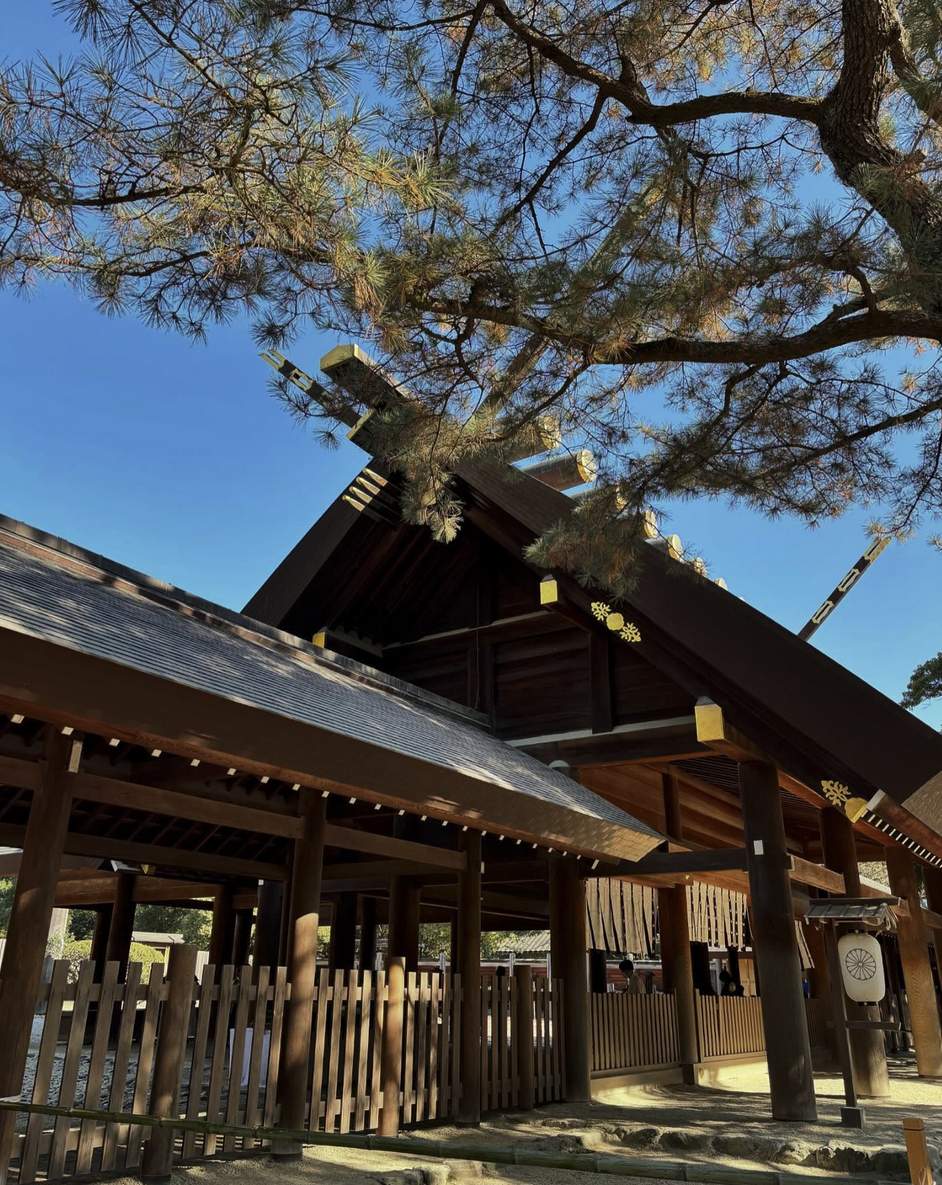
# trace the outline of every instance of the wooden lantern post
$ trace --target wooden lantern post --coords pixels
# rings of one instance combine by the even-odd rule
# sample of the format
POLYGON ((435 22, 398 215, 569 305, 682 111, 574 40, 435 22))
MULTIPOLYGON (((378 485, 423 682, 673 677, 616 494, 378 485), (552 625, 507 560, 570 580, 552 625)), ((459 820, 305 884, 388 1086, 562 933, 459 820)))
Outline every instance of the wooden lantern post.
POLYGON ((928 951, 928 935, 922 919, 922 909, 913 858, 906 849, 895 845, 885 848, 891 891, 909 906, 909 915, 898 917, 897 933, 907 996, 918 1074, 924 1077, 942 1077, 942 1031, 928 951))
MULTIPOLYGON (((307 1119, 309 1076, 319 917, 327 802, 321 795, 307 788, 302 788, 299 803, 303 828, 303 834, 295 841, 289 913, 290 940, 288 979, 291 985, 291 998, 288 1005, 283 1038, 279 1096, 281 1101, 281 1127, 298 1130, 304 1127, 307 1119)), ((284 1157, 301 1157, 301 1146, 282 1141, 275 1149, 277 1155, 284 1157)))
POLYGON ((553 977, 562 980, 564 985, 562 1017, 564 1036, 567 1101, 583 1102, 591 1100, 590 1030, 589 994, 587 988, 586 915, 585 886, 574 858, 567 858, 557 853, 549 859, 549 894, 552 968, 553 977))
MULTIPOLYGON (((686 885, 658 888, 658 907, 664 991, 674 997, 677 1018, 680 1059, 684 1081, 694 1085, 697 1080, 696 1070, 699 1054, 692 959, 689 932, 688 897, 686 885)), ((678 779, 672 774, 662 775, 666 835, 682 841, 683 833, 678 779)))
POLYGON ((481 1118, 481 1046, 482 1038, 481 982, 481 835, 478 831, 463 832, 461 846, 466 858, 466 869, 459 875, 458 908, 458 951, 457 970, 460 976, 462 995, 461 1024, 459 1036, 462 1080, 458 1116, 458 1123, 463 1126, 478 1125, 481 1118))
MULTIPOLYGON (((862 896, 855 836, 851 820, 841 811, 833 807, 824 807, 820 817, 820 829, 825 867, 844 875, 845 896, 853 898, 862 896)), ((863 1097, 886 1097, 891 1094, 885 1054, 885 1039, 882 1031, 855 1029, 847 1030, 857 1093, 863 1097)), ((845 1004, 846 1017, 852 1021, 880 1021, 880 1007, 861 1005, 846 999, 845 1004)))
POLYGON ((761 975, 761 1004, 766 1044, 773 1118, 788 1121, 816 1121, 817 1115, 811 1054, 792 899, 781 797, 775 765, 764 761, 745 761, 738 767, 746 843, 749 885, 754 926, 752 930, 754 948, 761 975))

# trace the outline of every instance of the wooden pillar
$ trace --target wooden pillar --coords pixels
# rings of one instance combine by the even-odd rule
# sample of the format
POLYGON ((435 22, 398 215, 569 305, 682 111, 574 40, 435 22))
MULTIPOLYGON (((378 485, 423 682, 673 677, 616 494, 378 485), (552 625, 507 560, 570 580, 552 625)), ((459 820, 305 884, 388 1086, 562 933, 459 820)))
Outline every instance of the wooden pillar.
POLYGON ((416 972, 418 967, 420 891, 415 880, 407 876, 392 876, 390 880, 388 939, 387 954, 406 958, 406 973, 416 972))
POLYGON ((562 1014, 566 1071, 566 1099, 575 1102, 590 1101, 591 1095, 589 995, 587 989, 586 962, 586 913, 585 886, 575 860, 554 853, 549 860, 549 895, 552 967, 553 977, 562 980, 564 986, 562 1014))
POLYGON ((607 994, 607 955, 605 950, 592 949, 588 952, 589 962, 589 991, 594 994, 607 994))
POLYGON ((918 1075, 925 1077, 942 1077, 942 1032, 928 950, 928 936, 921 914, 921 903, 917 885, 915 864, 910 853, 901 846, 886 847, 886 860, 892 892, 909 905, 909 917, 898 917, 897 933, 913 1037, 918 1075))
MULTIPOLYGON (((343 892, 334 904, 331 920, 329 954, 329 970, 353 970, 356 965, 356 946, 357 896, 355 892, 343 892)), ((416 932, 416 944, 419 937, 416 932)))
MULTIPOLYGON (((4 1036, 0 1046, 0 1097, 20 1095, 45 952, 72 801, 72 784, 81 756, 81 741, 77 735, 64 736, 55 728, 47 744, 40 786, 33 794, 7 932, 0 986, 0 1011, 4 1036)), ((0 1116, 0 1174, 6 1171, 14 1118, 11 1112, 0 1116)))
POLYGON ((115 900, 110 923, 106 951, 106 961, 119 963, 119 980, 125 980, 133 936, 135 913, 134 893, 136 884, 136 874, 123 871, 118 873, 115 900))
POLYGON ((233 962, 234 901, 234 891, 231 883, 226 882, 217 888, 214 899, 208 961, 217 969, 233 962))
POLYGON ((518 1106, 525 1110, 533 1109, 535 1102, 534 1023, 534 1005, 531 966, 517 964, 514 969, 514 978, 516 985, 516 1012, 514 1018, 513 1036, 519 1080, 518 1106))
POLYGON ((387 995, 381 1049, 381 1069, 383 1102, 379 1117, 378 1134, 382 1136, 398 1136, 400 1120, 400 1100, 402 1085, 402 1051, 405 984, 405 959, 400 956, 386 956, 386 977, 387 995))
POLYGON ((812 1063, 788 865, 782 804, 776 767, 768 762, 750 761, 739 764, 739 777, 746 844, 750 896, 754 921, 753 942, 761 972, 761 1000, 773 1118, 786 1121, 815 1121, 817 1116, 812 1063))
POLYGON ((280 942, 282 923, 282 909, 284 897, 284 886, 282 882, 271 880, 264 880, 259 884, 255 934, 254 964, 256 968, 263 967, 275 968, 280 965, 280 942))
MULTIPOLYGON (((179 1115, 179 1103, 198 951, 195 946, 182 944, 170 947, 167 975, 168 979, 167 998, 161 1010, 155 1055, 149 1114, 163 1118, 179 1115)), ((144 1147, 141 1171, 141 1181, 156 1183, 171 1181, 175 1133, 173 1128, 150 1128, 150 1137, 144 1147)))
MULTIPOLYGON (((659 925, 664 991, 674 996, 676 1011, 681 1065, 685 1083, 695 1084, 697 1080, 695 1066, 699 1059, 699 1053, 692 959, 689 931, 688 894, 684 885, 658 889, 659 925)), ((683 830, 678 779, 673 774, 663 774, 662 778, 666 834, 678 840, 683 839, 683 830)))
POLYGON ((360 924, 359 967, 361 972, 368 970, 372 972, 375 968, 376 954, 376 898, 364 895, 359 898, 360 924))
MULTIPOLYGON (((924 866, 923 871, 924 883, 926 891, 928 908, 938 914, 942 916, 942 869, 936 867, 924 866)), ((929 930, 935 949, 937 966, 940 988, 942 988, 942 927, 934 927, 929 930)))
POLYGON ((449 965, 452 972, 457 973, 459 957, 459 933, 460 931, 458 914, 453 914, 450 926, 450 961, 449 965))
MULTIPOLYGON (((827 1044, 831 1054, 836 1057, 839 1053, 838 1044, 829 958, 823 929, 815 925, 807 925, 805 929, 805 937, 814 966, 808 970, 808 978, 811 997, 820 1002, 819 1007, 823 1010, 827 1027, 827 1044)), ((850 1007, 851 1003, 849 999, 845 999, 845 1006, 850 1007)))
POLYGON ((459 875, 458 903, 458 947, 457 970, 461 978, 462 1000, 461 1024, 459 1036, 462 1080, 458 1119, 460 1125, 478 1125, 481 1118, 481 1052, 482 1030, 481 993, 481 836, 478 831, 463 832, 461 845, 467 861, 466 870, 459 875))
POLYGON ((100 982, 107 956, 107 950, 109 935, 114 908, 113 904, 107 904, 97 908, 89 959, 95 964, 95 976, 96 982, 100 982))
MULTIPOLYGON (((862 893, 854 829, 851 820, 841 811, 833 807, 824 807, 820 817, 820 827, 825 867, 844 875, 845 895, 849 897, 860 897, 862 893)), ((851 1029, 848 1033, 856 1090, 861 1097, 888 1097, 890 1093, 883 1032, 851 1029)), ((880 1021, 879 1007, 859 1005, 845 998, 846 1019, 857 1021, 880 1021)), ((839 933, 845 932, 846 928, 841 927, 839 933)))
POLYGON ((248 965, 253 917, 253 910, 240 909, 234 913, 232 931, 232 962, 234 966, 239 967, 248 965))
MULTIPOLYGON (((313 1006, 314 1000, 319 916, 327 803, 321 794, 302 787, 299 805, 304 833, 295 841, 289 912, 290 946, 288 964, 288 980, 291 985, 291 999, 288 1005, 283 1037, 279 1095, 281 1102, 281 1127, 298 1130, 304 1128, 307 1118, 313 1006)), ((284 1157, 301 1157, 301 1146, 285 1143, 278 1144, 277 1153, 284 1157)))

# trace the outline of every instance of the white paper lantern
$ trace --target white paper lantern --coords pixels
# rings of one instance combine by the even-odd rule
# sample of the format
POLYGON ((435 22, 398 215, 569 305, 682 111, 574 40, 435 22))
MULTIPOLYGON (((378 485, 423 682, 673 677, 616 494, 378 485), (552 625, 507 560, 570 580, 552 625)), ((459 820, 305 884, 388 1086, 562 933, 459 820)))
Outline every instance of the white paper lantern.
POLYGON ((859 1003, 876 1003, 883 999, 886 990, 882 952, 879 942, 871 933, 848 933, 839 938, 838 947, 844 989, 850 999, 859 1003))

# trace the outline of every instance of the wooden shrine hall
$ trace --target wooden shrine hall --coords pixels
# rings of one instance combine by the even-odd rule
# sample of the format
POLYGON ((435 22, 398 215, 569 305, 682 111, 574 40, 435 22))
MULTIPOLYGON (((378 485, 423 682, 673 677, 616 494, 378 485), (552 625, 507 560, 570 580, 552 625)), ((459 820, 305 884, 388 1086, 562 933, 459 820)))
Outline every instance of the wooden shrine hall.
MULTIPOLYGON (((396 477, 369 455, 364 468, 238 614, 10 520, 0 520, 0 844, 22 850, 0 869, 18 877, 0 979, 7 1039, 0 1053, 0 1096, 100 1111, 101 1120, 0 1116, 0 1172, 24 1184, 120 1169, 163 1180, 173 1159, 264 1146, 248 1135, 142 1133, 106 1115, 130 1112, 292 1130, 367 1131, 448 1118, 475 1124, 483 1111, 590 1098, 593 1089, 643 1073, 694 1082, 705 1063, 750 1055, 768 1059, 773 1116, 797 1122, 816 1117, 811 1058, 829 1044, 829 980, 819 932, 801 920, 819 895, 871 895, 858 863, 886 859, 896 905, 894 947, 920 1075, 942 1076, 942 1039, 935 983, 942 944, 942 738, 897 705, 652 540, 634 592, 621 602, 526 560, 529 543, 577 507, 552 457, 529 473, 496 464, 458 464, 455 480, 465 522, 447 547, 398 516, 396 477), (759 997, 712 1000, 695 991, 691 885, 741 900, 757 965, 759 997), (197 983, 193 948, 173 948, 166 973, 144 982, 128 957, 135 904, 158 901, 213 909, 210 961, 197 983), (634 954, 631 885, 654 901, 664 994, 608 994, 590 947, 634 954), (550 930, 549 977, 519 965, 512 976, 481 979, 481 930, 550 930), (60 962, 44 974, 45 938, 55 906, 97 909, 92 957, 76 972, 60 962), (419 926, 450 921, 453 950, 445 972, 419 967, 419 926), (330 955, 317 963, 317 926, 330 922, 330 955), (377 926, 387 926, 385 963, 378 969, 377 926), (814 999, 803 998, 802 963, 809 967, 814 999)), ((883 1033, 858 1028, 850 1038, 862 1095, 888 1092, 883 1033)), ((324 374, 348 394, 373 373, 365 354, 345 346, 323 361, 324 374)))

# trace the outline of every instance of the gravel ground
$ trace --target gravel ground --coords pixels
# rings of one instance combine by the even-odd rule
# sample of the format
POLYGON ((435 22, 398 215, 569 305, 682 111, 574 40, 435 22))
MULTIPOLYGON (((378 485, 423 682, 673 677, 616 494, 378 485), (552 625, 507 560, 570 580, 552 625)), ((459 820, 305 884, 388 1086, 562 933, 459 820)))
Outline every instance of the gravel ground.
MULTIPOLYGON (((697 1163, 723 1164, 744 1169, 774 1168, 825 1183, 830 1174, 821 1167, 826 1164, 843 1173, 854 1171, 853 1158, 881 1156, 879 1179, 908 1179, 902 1152, 902 1117, 914 1115, 924 1118, 930 1140, 942 1142, 942 1082, 919 1080, 910 1064, 900 1060, 892 1065, 893 1097, 885 1102, 867 1102, 867 1126, 862 1133, 840 1127, 841 1080, 827 1074, 816 1075, 820 1121, 814 1125, 777 1124, 768 1117, 767 1077, 760 1065, 726 1072, 722 1084, 705 1088, 653 1086, 611 1091, 606 1098, 586 1105, 558 1104, 530 1112, 495 1116, 474 1130, 440 1127, 411 1132, 412 1137, 433 1141, 454 1141, 486 1147, 521 1145, 553 1152, 615 1154, 627 1159, 686 1162, 694 1183, 697 1163), (789 1143, 820 1157, 817 1163, 774 1162, 760 1150, 789 1143), (727 1141, 728 1151, 720 1154, 715 1147, 717 1139, 727 1141), (734 1153, 748 1150, 752 1142, 758 1150, 747 1156, 734 1153), (639 1132, 645 1139, 631 1142, 639 1132)), ((613 1179, 642 1185, 651 1178, 616 1178, 600 1174, 456 1162, 344 1149, 308 1148, 302 1161, 284 1164, 263 1156, 242 1160, 205 1162, 175 1170, 173 1185, 228 1185, 234 1176, 243 1185, 407 1185, 453 1185, 482 1178, 493 1185, 612 1185, 613 1179)), ((861 1173, 861 1185, 875 1177, 872 1171, 861 1173)), ((139 1185, 129 1177, 126 1185, 139 1185)))

